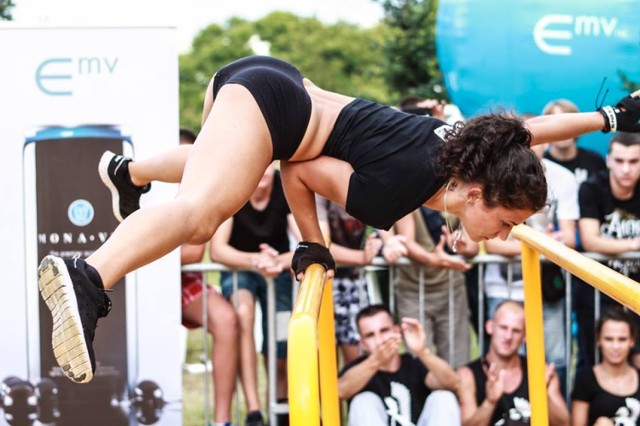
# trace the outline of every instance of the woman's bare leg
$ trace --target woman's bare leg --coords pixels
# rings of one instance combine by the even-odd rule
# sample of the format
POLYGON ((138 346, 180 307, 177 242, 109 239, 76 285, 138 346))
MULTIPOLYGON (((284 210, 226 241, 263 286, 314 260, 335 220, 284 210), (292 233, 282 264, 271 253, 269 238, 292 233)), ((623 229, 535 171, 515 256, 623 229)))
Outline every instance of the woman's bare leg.
POLYGON ((271 161, 272 149, 268 128, 257 104, 246 88, 236 85, 228 85, 220 90, 218 98, 187 158, 180 191, 176 199, 158 206, 136 211, 125 219, 103 246, 86 259, 62 259, 56 256, 45 256, 38 269, 38 284, 40 292, 53 317, 52 342, 55 357, 63 373, 74 382, 84 383, 92 380, 96 365, 92 344, 98 319, 109 314, 110 301, 102 290, 110 288, 128 272, 153 261, 186 243, 201 244, 209 240, 220 224, 243 206, 250 197, 271 161))
POLYGON ((179 183, 182 179, 183 173, 188 156, 192 148, 192 145, 179 145, 179 146, 151 157, 141 160, 137 160, 129 163, 128 168, 132 183, 138 186, 143 186, 153 181, 158 181, 170 183, 179 183))
POLYGON ((152 206, 136 212, 123 221, 106 243, 85 260, 98 271, 106 288, 110 288, 124 275, 166 254, 185 243, 202 243, 208 241, 219 225, 242 207, 250 197, 271 160, 272 150, 268 129, 258 106, 248 90, 238 85, 227 85, 222 88, 199 136, 189 152, 179 193, 175 200, 160 205, 152 206))
POLYGON ((240 333, 240 345, 239 349, 240 357, 240 376, 247 408, 247 413, 260 410, 260 405, 258 393, 257 370, 257 355, 254 337, 255 311, 255 300, 250 292, 245 289, 238 289, 238 304, 236 309, 238 317, 240 333))
MULTIPOLYGON (((238 333, 238 323, 236 313, 231 304, 213 289, 208 289, 208 330, 213 338, 211 353, 213 383, 214 391, 214 422, 231 422, 231 411, 238 370, 238 348, 239 344, 238 333)), ((203 317, 202 296, 198 296, 187 306, 183 307, 182 317, 190 322, 201 325, 203 317)))

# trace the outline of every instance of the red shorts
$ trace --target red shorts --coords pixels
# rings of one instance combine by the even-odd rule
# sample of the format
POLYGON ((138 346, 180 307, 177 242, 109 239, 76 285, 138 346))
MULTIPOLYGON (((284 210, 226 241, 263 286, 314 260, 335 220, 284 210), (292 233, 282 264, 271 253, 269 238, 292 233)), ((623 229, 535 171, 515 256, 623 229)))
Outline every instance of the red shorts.
MULTIPOLYGON (((198 272, 186 272, 182 273, 181 284, 181 306, 184 307, 188 306, 201 296, 202 293, 203 277, 202 273, 198 272)), ((189 329, 197 328, 201 326, 199 325, 183 319, 182 324, 189 329)), ((216 291, 212 286, 208 285, 207 286, 208 291, 216 291)))

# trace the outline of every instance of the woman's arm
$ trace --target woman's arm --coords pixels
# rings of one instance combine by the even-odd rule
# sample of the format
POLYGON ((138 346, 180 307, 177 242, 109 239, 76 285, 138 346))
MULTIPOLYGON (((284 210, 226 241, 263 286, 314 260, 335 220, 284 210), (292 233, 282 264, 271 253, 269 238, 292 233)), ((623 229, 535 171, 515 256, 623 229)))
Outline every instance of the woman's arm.
POLYGON ((345 207, 350 174, 354 171, 348 163, 329 157, 320 157, 313 160, 301 162, 281 162, 281 173, 284 191, 292 213, 299 228, 302 240, 322 244, 326 244, 318 221, 314 192, 345 207))
POLYGON ((605 121, 603 115, 598 112, 590 112, 588 113, 567 113, 538 116, 525 121, 525 125, 532 134, 532 146, 542 144, 575 138, 581 135, 605 129, 605 121))
POLYGON ((326 243, 319 223, 314 192, 345 207, 350 176, 353 172, 352 167, 346 162, 328 157, 322 156, 313 160, 300 162, 289 162, 285 161, 281 163, 281 174, 284 191, 292 213, 298 225, 302 240, 293 256, 292 266, 295 271, 298 280, 303 280, 307 265, 314 263, 324 264, 328 278, 334 275, 335 263, 326 247, 326 243))
POLYGON ((607 131, 640 132, 640 89, 630 95, 620 100, 615 106, 605 106, 594 112, 582 113, 567 113, 547 115, 535 117, 526 121, 525 125, 533 134, 532 145, 556 142, 561 140, 572 139, 584 134, 600 130, 607 131))
POLYGON ((229 244, 230 239, 233 226, 233 217, 228 219, 220 225, 210 242, 210 256, 213 261, 220 263, 228 267, 235 268, 241 268, 252 269, 254 260, 258 253, 245 252, 238 250, 229 244))
POLYGON ((546 366, 547 382, 548 409, 549 421, 550 426, 565 426, 569 425, 569 412, 560 388, 560 381, 555 369, 554 364, 546 366))

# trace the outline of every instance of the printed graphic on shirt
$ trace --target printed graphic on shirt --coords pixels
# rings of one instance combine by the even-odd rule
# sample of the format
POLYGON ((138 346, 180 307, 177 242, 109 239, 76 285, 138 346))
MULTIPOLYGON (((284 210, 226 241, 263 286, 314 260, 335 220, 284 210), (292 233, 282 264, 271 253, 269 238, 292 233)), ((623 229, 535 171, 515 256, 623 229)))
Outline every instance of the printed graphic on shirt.
POLYGON ((529 425, 531 417, 531 411, 530 402, 526 398, 518 397, 514 397, 512 401, 513 401, 513 407, 509 409, 508 413, 504 414, 502 419, 496 422, 494 426, 513 425, 529 425))
MULTIPOLYGON (((601 235, 606 238, 619 239, 628 239, 640 237, 640 220, 633 214, 621 209, 617 208, 610 214, 605 216, 600 228, 601 235)), ((630 274, 634 274, 640 271, 640 260, 630 261, 613 260, 608 262, 608 266, 624 274, 626 265, 630 274)))
POLYGON ((434 130, 434 133, 444 141, 446 141, 446 136, 447 132, 453 129, 453 127, 449 125, 442 125, 434 130))
POLYGON ((640 401, 635 398, 630 397, 625 399, 625 406, 618 408, 615 415, 612 419, 615 426, 635 426, 640 415, 640 401))
POLYGON ((574 175, 575 175, 578 186, 583 182, 586 181, 589 176, 589 172, 588 170, 583 168, 577 167, 574 171, 574 175))
POLYGON ((395 382, 390 382, 391 395, 384 398, 387 413, 389 417, 389 426, 415 426, 411 421, 411 394, 408 388, 401 383, 395 382))

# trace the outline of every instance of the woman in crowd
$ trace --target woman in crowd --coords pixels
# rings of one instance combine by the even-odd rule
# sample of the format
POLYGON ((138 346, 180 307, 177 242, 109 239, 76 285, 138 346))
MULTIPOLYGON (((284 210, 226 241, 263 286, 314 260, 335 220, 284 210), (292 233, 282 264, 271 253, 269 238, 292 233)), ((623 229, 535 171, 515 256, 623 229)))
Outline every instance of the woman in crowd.
POLYGON ((634 346, 637 332, 632 314, 617 306, 609 309, 600 317, 596 329, 597 345, 601 355, 601 362, 593 367, 585 369, 577 374, 572 397, 572 426, 629 426, 639 424, 640 408, 640 372, 629 363, 631 351, 634 346))

